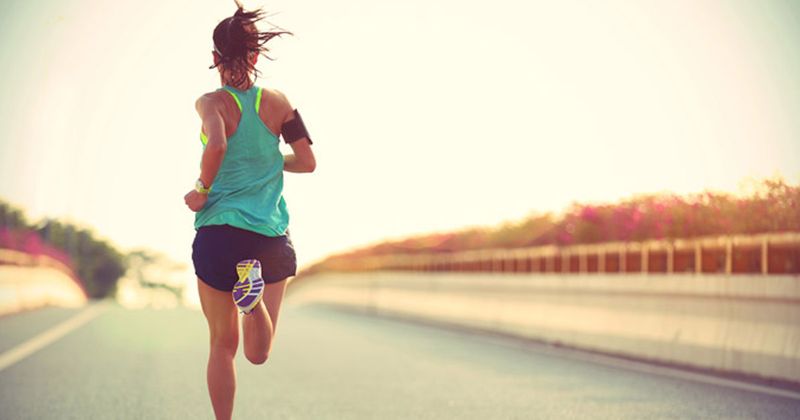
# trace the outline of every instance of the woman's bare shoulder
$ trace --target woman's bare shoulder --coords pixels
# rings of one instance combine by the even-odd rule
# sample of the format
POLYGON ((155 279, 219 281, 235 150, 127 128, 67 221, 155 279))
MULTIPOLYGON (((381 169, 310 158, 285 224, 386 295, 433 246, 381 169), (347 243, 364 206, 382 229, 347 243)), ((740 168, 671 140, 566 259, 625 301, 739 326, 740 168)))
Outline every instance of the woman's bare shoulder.
POLYGON ((225 98, 224 92, 220 90, 216 90, 214 91, 205 93, 200 96, 196 101, 195 106, 199 112, 201 108, 222 106, 224 104, 225 98))
MULTIPOLYGON (((292 106, 287 97, 284 93, 279 90, 271 88, 263 88, 263 93, 267 99, 271 109, 283 116, 287 115, 293 110, 292 106)), ((285 118, 281 118, 282 121, 285 118)))
POLYGON ((285 94, 281 91, 277 89, 271 88, 263 88, 262 91, 270 97, 277 101, 280 101, 288 103, 288 100, 285 94))

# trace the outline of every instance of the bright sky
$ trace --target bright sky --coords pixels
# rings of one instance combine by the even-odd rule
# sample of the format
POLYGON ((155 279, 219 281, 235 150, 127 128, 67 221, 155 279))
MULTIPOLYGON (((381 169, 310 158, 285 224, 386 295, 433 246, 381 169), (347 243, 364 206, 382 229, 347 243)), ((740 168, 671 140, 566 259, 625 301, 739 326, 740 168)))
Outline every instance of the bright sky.
MULTIPOLYGON (((386 238, 518 219, 533 211, 562 210, 574 201, 613 201, 638 193, 665 191, 685 193, 711 189, 736 191, 743 179, 781 175, 796 183, 800 177, 800 7, 796 1, 704 0, 654 1, 472 1, 440 0, 370 1, 279 0, 266 3, 244 1, 279 13, 270 20, 297 35, 272 41, 274 61, 260 60, 261 86, 280 88, 301 111, 315 141, 318 167, 314 175, 287 174, 285 194, 292 217, 291 231, 302 265, 336 251, 386 238)), ((168 0, 5 0, 0 18, 0 125, 5 130, 0 147, 0 197, 24 208, 33 217, 53 216, 84 223, 125 249, 142 246, 160 250, 189 265, 193 217, 181 200, 196 180, 201 149, 194 101, 200 94, 220 87, 216 70, 209 70, 214 25, 235 11, 232 1, 168 0)))

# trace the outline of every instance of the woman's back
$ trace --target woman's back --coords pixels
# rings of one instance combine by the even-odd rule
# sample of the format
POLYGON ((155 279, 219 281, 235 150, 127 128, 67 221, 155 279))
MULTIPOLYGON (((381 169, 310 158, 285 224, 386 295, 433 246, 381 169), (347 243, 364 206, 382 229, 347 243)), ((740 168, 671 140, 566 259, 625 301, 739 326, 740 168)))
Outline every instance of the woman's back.
MULTIPOLYGON (((280 122, 285 116, 279 95, 254 86, 244 92, 228 85, 208 95, 216 104, 224 122, 227 136, 227 151, 204 208, 196 214, 195 228, 213 225, 229 225, 270 236, 284 235, 289 222, 289 217, 285 202, 282 196, 284 163, 275 129, 270 127, 280 126, 280 122), (271 104, 275 109, 268 109, 271 104)), ((201 139, 205 147, 205 135, 201 133, 201 139)))
MULTIPOLYGON (((261 88, 262 92, 258 114, 263 123, 269 128, 272 133, 280 133, 283 122, 291 112, 292 108, 285 96, 280 92, 273 89, 261 88)), ((228 138, 235 133, 241 117, 241 113, 235 100, 231 94, 227 92, 224 87, 203 95, 214 102, 224 121, 225 125, 225 133, 228 138)), ((232 88, 236 92, 242 92, 244 91, 232 88)))

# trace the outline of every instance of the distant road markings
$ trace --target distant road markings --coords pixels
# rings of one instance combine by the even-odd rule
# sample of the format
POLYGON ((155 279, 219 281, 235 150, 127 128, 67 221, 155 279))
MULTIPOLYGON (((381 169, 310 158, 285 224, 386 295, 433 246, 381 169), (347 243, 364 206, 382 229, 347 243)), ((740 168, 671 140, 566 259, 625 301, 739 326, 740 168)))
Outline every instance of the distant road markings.
POLYGON ((93 319, 108 308, 106 304, 92 304, 83 311, 61 323, 13 348, 0 355, 0 372, 54 342, 93 319))

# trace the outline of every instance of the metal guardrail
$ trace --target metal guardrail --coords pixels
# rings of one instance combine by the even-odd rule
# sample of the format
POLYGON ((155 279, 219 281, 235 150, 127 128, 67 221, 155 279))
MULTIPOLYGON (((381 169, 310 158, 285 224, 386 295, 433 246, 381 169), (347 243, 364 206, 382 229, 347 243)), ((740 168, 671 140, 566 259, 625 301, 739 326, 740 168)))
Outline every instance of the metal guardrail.
MULTIPOLYGON (((785 274, 800 274, 800 232, 749 235, 719 236, 672 240, 654 240, 639 242, 618 242, 565 246, 542 246, 514 249, 490 249, 443 253, 378 255, 359 259, 358 266, 362 269, 374 270, 381 269, 417 271, 451 271, 569 273, 587 274, 592 273, 691 273, 698 274, 715 273, 734 274, 738 273, 785 274)), ((332 268, 348 270, 347 263, 332 268)))

